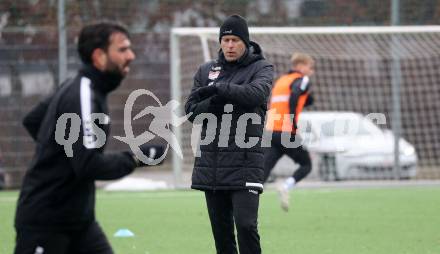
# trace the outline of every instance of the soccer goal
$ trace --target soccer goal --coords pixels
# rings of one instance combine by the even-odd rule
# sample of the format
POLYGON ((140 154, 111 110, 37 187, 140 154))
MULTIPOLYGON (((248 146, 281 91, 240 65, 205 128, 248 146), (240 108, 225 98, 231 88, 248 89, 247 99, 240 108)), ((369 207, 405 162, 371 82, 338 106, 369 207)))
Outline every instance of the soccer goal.
MULTIPOLYGON (((316 74, 312 77, 312 81, 315 103, 309 110, 314 111, 352 111, 366 115, 372 113, 383 113, 386 117, 386 124, 380 127, 393 130, 415 147, 418 158, 417 173, 416 178, 423 179, 440 178, 440 119, 439 115, 440 107, 440 26, 402 26, 398 27, 318 27, 250 28, 251 38, 262 46, 265 57, 275 65, 276 76, 286 72, 290 69, 289 57, 295 52, 306 52, 316 59, 316 74)), ((174 28, 171 32, 171 98, 181 102, 182 108, 192 87, 192 78, 200 64, 216 57, 219 48, 218 28, 174 28)), ((192 125, 186 122, 182 127, 174 130, 183 150, 183 159, 173 156, 173 167, 177 183, 181 176, 181 172, 191 171, 193 164, 193 155, 190 144, 192 125)), ((402 165, 401 170, 406 170, 402 165)))

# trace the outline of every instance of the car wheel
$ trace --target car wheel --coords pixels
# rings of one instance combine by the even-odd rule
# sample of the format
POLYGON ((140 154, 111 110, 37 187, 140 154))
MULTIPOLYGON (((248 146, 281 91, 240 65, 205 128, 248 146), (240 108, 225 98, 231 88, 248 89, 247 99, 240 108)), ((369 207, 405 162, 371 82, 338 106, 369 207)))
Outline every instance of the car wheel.
POLYGON ((321 158, 319 165, 319 175, 322 180, 327 181, 336 181, 340 180, 336 170, 336 159, 334 155, 328 154, 324 154, 321 158))

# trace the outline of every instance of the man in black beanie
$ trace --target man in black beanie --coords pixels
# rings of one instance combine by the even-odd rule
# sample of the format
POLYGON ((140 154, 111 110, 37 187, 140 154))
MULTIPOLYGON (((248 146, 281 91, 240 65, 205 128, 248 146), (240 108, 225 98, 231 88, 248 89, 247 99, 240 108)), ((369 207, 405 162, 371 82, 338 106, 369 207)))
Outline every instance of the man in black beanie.
POLYGON ((220 43, 223 36, 228 35, 233 35, 237 36, 243 41, 247 48, 250 45, 249 34, 247 23, 245 19, 238 15, 233 15, 229 17, 228 17, 223 24, 220 29, 219 38, 220 43))
POLYGON ((218 254, 237 254, 236 241, 234 231, 234 222, 236 229, 240 254, 261 254, 260 241, 257 226, 259 196, 263 189, 264 170, 263 165, 264 156, 261 144, 261 139, 263 132, 263 124, 273 80, 273 65, 264 59, 261 48, 254 42, 250 41, 247 23, 245 19, 237 15, 232 15, 226 19, 220 29, 219 39, 221 49, 216 60, 210 61, 200 66, 194 78, 194 84, 185 106, 186 113, 192 113, 189 120, 202 126, 201 138, 214 141, 209 144, 200 145, 200 155, 195 160, 191 187, 205 192, 206 201, 216 248, 218 254), (208 131, 208 124, 203 119, 203 112, 215 115, 218 119, 215 131, 208 131), (258 140, 257 144, 249 147, 242 144, 251 140, 258 140), (225 112, 230 121, 220 121, 225 112), (251 120, 249 116, 252 116, 252 124, 242 119, 251 120), (225 130, 229 124, 229 131, 226 135, 225 130))

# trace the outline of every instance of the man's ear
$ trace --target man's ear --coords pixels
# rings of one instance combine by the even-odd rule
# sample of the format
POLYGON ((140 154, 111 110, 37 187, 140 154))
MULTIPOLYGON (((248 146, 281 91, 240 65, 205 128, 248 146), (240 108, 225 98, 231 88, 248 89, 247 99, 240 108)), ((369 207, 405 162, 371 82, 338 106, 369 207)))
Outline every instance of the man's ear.
POLYGON ((95 67, 100 70, 104 70, 107 62, 107 56, 103 49, 97 48, 93 50, 92 57, 92 62, 95 67))

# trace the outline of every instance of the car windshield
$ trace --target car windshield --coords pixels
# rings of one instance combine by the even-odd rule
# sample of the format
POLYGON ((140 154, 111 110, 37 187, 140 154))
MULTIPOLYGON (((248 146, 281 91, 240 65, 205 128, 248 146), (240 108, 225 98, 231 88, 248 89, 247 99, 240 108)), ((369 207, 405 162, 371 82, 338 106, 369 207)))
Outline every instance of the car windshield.
POLYGON ((373 135, 381 133, 380 129, 376 126, 370 121, 364 118, 359 117, 347 118, 338 117, 331 120, 325 120, 313 121, 313 124, 316 124, 316 128, 320 133, 322 135, 327 137, 350 136, 358 136, 373 135))

